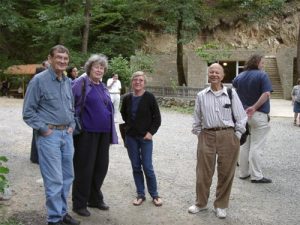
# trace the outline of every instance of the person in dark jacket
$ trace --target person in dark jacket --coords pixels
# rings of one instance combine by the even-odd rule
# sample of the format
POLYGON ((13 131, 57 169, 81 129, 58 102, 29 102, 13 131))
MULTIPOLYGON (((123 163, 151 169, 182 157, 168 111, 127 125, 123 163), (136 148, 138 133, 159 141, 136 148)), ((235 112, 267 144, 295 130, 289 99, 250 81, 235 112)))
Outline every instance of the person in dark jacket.
POLYGON ((137 71, 132 75, 131 83, 133 92, 128 94, 124 97, 121 109, 121 114, 126 126, 125 142, 133 171, 133 175, 137 191, 137 195, 132 204, 137 206, 142 204, 145 199, 145 192, 144 177, 145 175, 148 191, 152 198, 155 206, 162 206, 162 200, 158 194, 156 177, 152 163, 153 140, 153 136, 157 131, 161 124, 161 117, 159 108, 156 100, 153 94, 145 90, 146 77, 143 71, 137 71))

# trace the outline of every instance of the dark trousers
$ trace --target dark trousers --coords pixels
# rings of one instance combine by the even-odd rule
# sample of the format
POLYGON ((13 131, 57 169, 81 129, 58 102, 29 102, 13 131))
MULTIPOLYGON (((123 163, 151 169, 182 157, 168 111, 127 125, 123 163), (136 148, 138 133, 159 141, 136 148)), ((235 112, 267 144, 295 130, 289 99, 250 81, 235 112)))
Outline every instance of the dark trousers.
POLYGON ((98 133, 84 132, 78 136, 74 137, 75 154, 74 155, 74 170, 75 178, 73 184, 72 198, 73 204, 73 209, 77 209, 86 208, 88 204, 92 205, 96 205, 103 202, 103 195, 101 191, 102 185, 108 170, 109 160, 110 133, 98 133))
POLYGON ((36 137, 37 133, 36 132, 38 131, 33 130, 32 140, 31 147, 30 161, 33 163, 38 163, 36 164, 40 163, 38 161, 38 152, 36 144, 36 137))

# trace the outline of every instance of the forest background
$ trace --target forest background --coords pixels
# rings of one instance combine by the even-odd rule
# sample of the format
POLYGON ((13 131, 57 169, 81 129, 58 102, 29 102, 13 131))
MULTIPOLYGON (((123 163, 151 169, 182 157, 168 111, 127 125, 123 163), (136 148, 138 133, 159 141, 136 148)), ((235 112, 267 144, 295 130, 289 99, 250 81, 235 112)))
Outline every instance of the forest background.
MULTIPOLYGON (((128 86, 131 71, 140 69, 151 72, 151 59, 145 41, 148 35, 160 35, 168 33, 174 35, 177 41, 177 60, 178 86, 186 85, 185 76, 183 66, 184 47, 198 36, 214 32, 215 28, 219 26, 227 26, 237 21, 242 21, 247 24, 271 18, 276 15, 283 14, 287 7, 293 8, 298 0, 138 0, 44 0, 1 0, 0 7, 0 78, 5 79, 4 71, 10 65, 40 63, 47 57, 49 49, 56 44, 64 44, 71 52, 71 65, 82 67, 87 58, 93 53, 103 53, 109 57, 111 69, 107 76, 114 72, 121 74, 121 81, 128 86)), ((205 40, 202 45, 208 44, 213 40, 205 40)), ((298 68, 300 68, 300 57, 298 57, 298 68)))

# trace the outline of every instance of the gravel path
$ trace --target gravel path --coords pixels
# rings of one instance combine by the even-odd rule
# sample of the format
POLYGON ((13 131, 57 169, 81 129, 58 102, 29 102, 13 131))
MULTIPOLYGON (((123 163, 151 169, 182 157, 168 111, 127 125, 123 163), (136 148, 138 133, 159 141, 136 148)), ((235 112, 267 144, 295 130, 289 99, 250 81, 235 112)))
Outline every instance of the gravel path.
MULTIPOLYGON (((300 219, 298 215, 300 190, 300 180, 299 165, 300 127, 292 127, 292 118, 272 117, 271 122, 271 131, 264 154, 265 164, 265 175, 273 179, 273 184, 253 184, 248 181, 242 181, 235 176, 227 218, 223 220, 217 219, 212 211, 212 204, 215 193, 216 176, 214 178, 208 211, 194 215, 187 214, 188 207, 194 203, 195 195, 196 136, 190 133, 192 120, 191 115, 183 114, 162 110, 162 126, 154 137, 154 165, 158 181, 159 192, 165 204, 160 208, 154 207, 148 194, 147 199, 141 207, 135 207, 131 203, 135 195, 135 191, 130 164, 126 150, 121 144, 112 146, 110 152, 110 162, 109 171, 103 186, 103 191, 106 201, 111 207, 109 211, 90 210, 92 214, 90 218, 80 218, 83 225, 93 225, 97 224, 112 225, 154 225, 158 224, 173 225, 196 225, 226 224, 237 225, 244 224, 283 225, 287 224, 292 225, 300 224, 300 219)), ((11 187, 14 191, 14 195, 10 201, 0 202, 0 222, 5 218, 13 217, 20 220, 25 224, 39 225, 45 223, 44 190, 42 185, 36 182, 41 176, 37 165, 30 163, 29 159, 32 130, 21 120, 22 100, 16 99, 0 98, 0 155, 6 155, 9 159, 8 165, 11 171, 9 175, 11 187)))

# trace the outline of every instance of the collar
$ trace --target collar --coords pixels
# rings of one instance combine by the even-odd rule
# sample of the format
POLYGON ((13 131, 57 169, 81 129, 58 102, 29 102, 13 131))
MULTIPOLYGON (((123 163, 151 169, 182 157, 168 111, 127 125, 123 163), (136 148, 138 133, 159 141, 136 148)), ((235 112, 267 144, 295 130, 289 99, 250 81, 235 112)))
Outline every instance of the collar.
MULTIPOLYGON (((226 86, 222 84, 222 89, 220 91, 222 92, 222 96, 224 94, 228 96, 227 87, 226 86)), ((212 86, 210 86, 206 88, 205 93, 206 94, 209 92, 215 93, 214 92, 211 87, 212 86)))
MULTIPOLYGON (((49 66, 48 69, 49 73, 50 73, 52 81, 53 80, 57 80, 57 75, 54 71, 52 67, 53 66, 49 66)), ((63 72, 62 76, 62 80, 64 80, 65 82, 66 78, 66 76, 63 72)))

